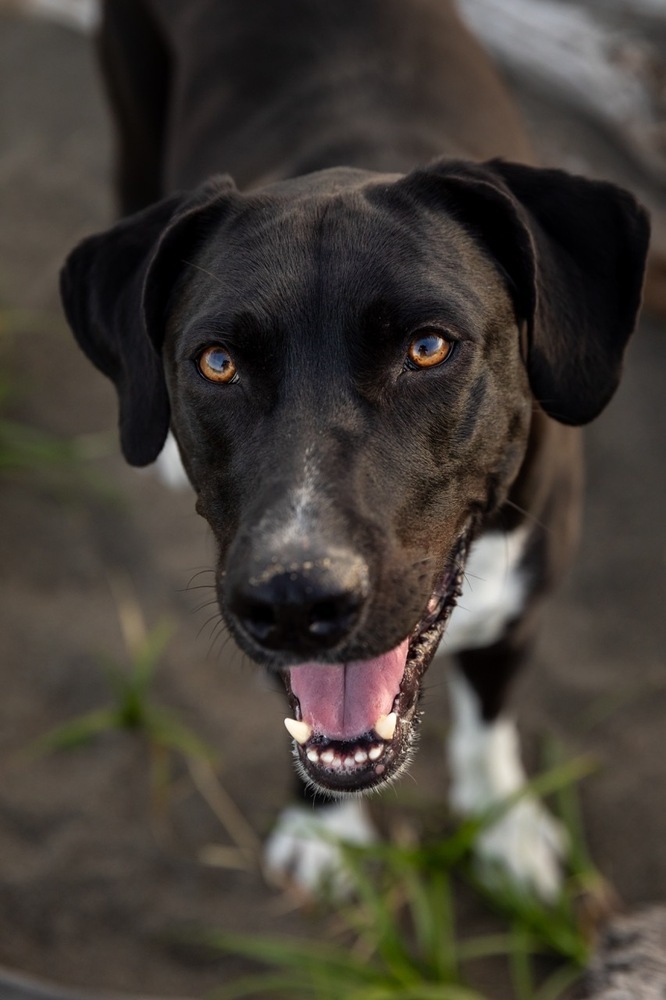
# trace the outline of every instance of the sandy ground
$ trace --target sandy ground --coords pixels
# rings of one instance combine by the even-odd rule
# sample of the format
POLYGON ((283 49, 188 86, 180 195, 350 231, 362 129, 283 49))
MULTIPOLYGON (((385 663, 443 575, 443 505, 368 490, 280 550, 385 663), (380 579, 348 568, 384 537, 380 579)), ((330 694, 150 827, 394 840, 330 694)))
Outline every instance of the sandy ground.
MULTIPOLYGON (((289 788, 288 741, 282 726, 282 703, 229 645, 212 637, 211 609, 195 610, 211 597, 197 571, 211 565, 211 542, 188 494, 174 494, 122 464, 114 441, 115 403, 111 388, 79 355, 59 313, 55 275, 66 252, 79 237, 111 220, 109 129, 87 39, 62 27, 25 20, 0 8, 0 374, 12 391, 7 412, 35 427, 64 435, 103 435, 101 456, 90 463, 96 486, 55 472, 3 475, 0 496, 0 963, 72 986, 197 997, 240 967, 233 960, 213 961, 169 941, 172 929, 196 922, 239 930, 320 931, 307 915, 286 911, 283 897, 264 886, 257 872, 204 867, 198 859, 204 846, 229 842, 222 825, 178 765, 167 813, 159 814, 151 800, 148 756, 139 739, 111 733, 79 751, 29 760, 22 752, 50 727, 107 702, 108 694, 99 654, 125 657, 112 582, 128 580, 150 626, 169 616, 176 629, 156 681, 155 696, 219 751, 221 780, 259 836, 267 831, 289 788)), ((609 409, 587 432, 589 493, 581 559, 548 614, 536 662, 517 687, 515 700, 531 761, 543 734, 554 734, 571 754, 590 751, 598 756, 600 770, 582 786, 583 811, 594 857, 628 904, 666 900, 665 724, 666 712, 666 520, 664 516, 666 453, 666 328, 646 317, 631 349, 623 386, 609 409)), ((661 196, 601 135, 538 98, 522 96, 545 160, 625 181, 643 193, 657 213, 658 239, 666 234, 661 196)), ((402 814, 415 821, 429 805, 441 806, 446 788, 442 763, 443 677, 431 676, 423 745, 412 775, 389 800, 375 804, 380 822, 402 814)))

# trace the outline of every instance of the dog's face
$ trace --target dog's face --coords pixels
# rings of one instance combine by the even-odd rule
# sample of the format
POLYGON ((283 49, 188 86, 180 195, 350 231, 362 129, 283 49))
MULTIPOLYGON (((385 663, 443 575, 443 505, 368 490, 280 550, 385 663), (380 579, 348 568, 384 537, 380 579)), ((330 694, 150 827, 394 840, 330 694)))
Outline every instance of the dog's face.
POLYGON ((527 375, 520 353, 514 306, 498 268, 462 225, 449 219, 432 226, 427 210, 392 186, 347 175, 334 186, 325 174, 305 183, 297 180, 258 196, 234 197, 225 220, 204 240, 183 272, 167 328, 164 355, 174 431, 198 495, 197 508, 212 526, 220 549, 217 582, 220 606, 239 644, 257 661, 281 669, 308 662, 287 674, 293 712, 312 732, 301 748, 302 764, 314 782, 337 788, 365 786, 396 767, 409 746, 420 675, 432 655, 459 579, 468 533, 481 514, 503 497, 522 459, 532 404, 527 375), (396 711, 398 722, 391 740, 378 739, 376 721, 396 711), (367 756, 374 746, 384 751, 376 762, 367 756), (336 755, 322 767, 325 750, 336 755))
POLYGON ((606 294, 619 279, 624 286, 609 333, 590 312, 603 295, 577 262, 573 273, 568 245, 564 256, 511 190, 529 169, 496 165, 494 170, 458 166, 400 177, 331 170, 242 196, 227 183, 205 189, 184 205, 175 198, 119 226, 120 240, 84 244, 71 260, 63 284, 68 314, 83 347, 119 387, 124 448, 131 461, 149 461, 161 447, 169 417, 197 497, 197 508, 213 528, 218 545, 217 592, 222 613, 238 642, 253 659, 283 673, 295 722, 292 727, 302 774, 316 785, 331 791, 359 791, 383 783, 399 771, 412 744, 420 684, 453 607, 469 540, 504 499, 523 459, 535 396, 555 418, 581 423, 601 409, 616 385, 619 360, 637 308, 646 232, 642 214, 625 197, 622 239, 612 263, 604 263, 606 294), (631 274, 617 278, 619 258, 631 261, 631 274), (109 285, 122 286, 111 306, 109 285))

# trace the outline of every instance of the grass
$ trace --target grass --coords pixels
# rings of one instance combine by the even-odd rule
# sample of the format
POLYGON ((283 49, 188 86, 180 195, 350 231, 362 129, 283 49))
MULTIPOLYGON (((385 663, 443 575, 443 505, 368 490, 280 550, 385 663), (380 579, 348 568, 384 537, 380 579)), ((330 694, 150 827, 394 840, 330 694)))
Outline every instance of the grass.
POLYGON ((0 399, 0 476, 27 475, 49 485, 71 487, 73 479, 80 484, 100 488, 88 466, 90 460, 112 452, 112 435, 81 435, 69 438, 49 432, 8 416, 8 410, 22 393, 4 369, 5 348, 17 338, 28 339, 35 329, 59 327, 62 323, 60 317, 28 310, 14 310, 0 306, 0 399))
POLYGON ((489 1000, 466 984, 469 975, 486 959, 502 959, 511 982, 515 1000, 556 1000, 579 976, 589 956, 592 941, 591 928, 580 915, 605 912, 613 899, 607 885, 591 864, 581 827, 574 784, 593 768, 590 759, 556 762, 521 793, 552 795, 571 842, 568 873, 560 898, 550 906, 512 884, 498 871, 480 873, 473 860, 473 845, 480 832, 514 804, 515 795, 479 819, 462 824, 453 835, 417 847, 383 843, 369 848, 343 847, 354 890, 353 901, 340 907, 330 926, 315 940, 281 936, 251 937, 206 930, 199 939, 214 950, 237 954, 268 967, 223 986, 215 993, 216 1000, 237 1000, 242 997, 318 1000, 489 1000), (503 928, 497 933, 463 937, 458 929, 457 901, 462 880, 484 908, 495 912, 503 928), (542 969, 544 955, 551 959, 551 969, 545 978, 542 969))
POLYGON ((191 770, 197 760, 212 766, 214 751, 177 717, 176 713, 156 702, 152 689, 158 664, 173 633, 171 623, 163 621, 145 634, 136 645, 128 665, 116 662, 105 655, 100 655, 100 662, 107 679, 111 699, 109 704, 78 716, 46 733, 31 749, 35 755, 82 748, 103 733, 118 732, 138 735, 144 741, 151 776, 150 785, 154 816, 164 816, 169 801, 173 756, 182 755, 191 770))
POLYGON ((149 631, 146 627, 140 610, 126 585, 115 579, 112 586, 116 599, 121 628, 128 653, 129 664, 118 662, 104 654, 100 654, 100 664, 107 678, 111 699, 108 705, 76 717, 50 731, 34 745, 34 752, 41 753, 72 749, 85 745, 98 735, 108 731, 134 731, 142 734, 150 747, 178 751, 188 757, 213 757, 212 750, 178 719, 173 712, 156 703, 152 691, 157 668, 173 632, 171 624, 164 620, 149 631))
POLYGON ((78 716, 49 731, 29 747, 29 756, 34 756, 83 748, 103 733, 115 732, 139 735, 147 747, 153 802, 157 812, 162 813, 168 799, 172 756, 177 753, 184 759, 194 786, 223 826, 234 846, 217 851, 218 862, 223 858, 225 867, 257 869, 260 850, 259 840, 218 779, 215 769, 216 755, 214 749, 181 721, 176 712, 158 703, 153 692, 154 679, 173 633, 172 625, 164 620, 149 630, 146 626, 141 609, 126 581, 114 577, 110 582, 115 599, 128 662, 118 662, 104 654, 100 655, 100 664, 106 675, 110 697, 109 704, 78 716))
POLYGON ((6 395, 0 378, 0 477, 26 477, 71 498, 73 485, 85 493, 92 492, 108 500, 117 500, 115 493, 97 476, 90 462, 112 452, 112 439, 109 434, 79 435, 73 438, 69 438, 53 434, 20 421, 10 419, 1 412, 6 395))
POLYGON ((151 689, 158 661, 172 633, 169 622, 161 622, 147 634, 127 668, 105 656, 101 658, 112 698, 110 704, 77 717, 47 733, 34 747, 40 753, 72 749, 86 744, 102 732, 130 730, 143 734, 149 745, 179 751, 188 756, 209 756, 213 753, 196 735, 179 721, 174 713, 153 701, 151 689))

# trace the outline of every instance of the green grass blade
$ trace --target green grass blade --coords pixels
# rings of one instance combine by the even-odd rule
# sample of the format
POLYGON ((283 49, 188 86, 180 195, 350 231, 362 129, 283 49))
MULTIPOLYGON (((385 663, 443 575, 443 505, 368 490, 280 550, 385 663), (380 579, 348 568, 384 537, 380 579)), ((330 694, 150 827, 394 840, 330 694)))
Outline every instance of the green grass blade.
POLYGON ((147 635, 134 656, 131 673, 133 683, 138 693, 143 694, 152 682, 157 665, 174 633, 174 627, 171 621, 164 619, 157 624, 147 635))
POLYGON ((413 923, 419 957, 423 965, 438 982, 457 982, 457 964, 455 948, 455 930, 450 881, 445 870, 428 871, 424 868, 415 868, 410 859, 405 858, 397 874, 406 886, 409 907, 413 923))
POLYGON ((59 438, 37 429, 2 418, 0 422, 0 470, 31 468, 38 465, 70 464, 81 460, 74 441, 59 438))
POLYGON ((108 708, 103 708, 81 716, 52 730, 41 737, 30 747, 29 753, 37 756, 56 751, 73 749, 89 743, 96 735, 116 728, 115 710, 108 708))
POLYGON ((214 748, 208 744, 182 723, 178 719, 170 710, 159 707, 148 706, 145 713, 145 722, 148 735, 150 740, 169 749, 180 752, 186 757, 198 758, 213 761, 216 755, 214 748))
POLYGON ((371 945, 392 976, 406 985, 412 983, 419 973, 415 966, 398 923, 394 908, 388 905, 387 893, 382 891, 377 881, 369 875, 368 862, 372 857, 372 853, 367 849, 341 843, 342 848, 353 883, 354 890, 367 914, 366 926, 369 928, 363 936, 366 942, 371 945))
POLYGON ((350 980, 356 983, 376 983, 378 974, 375 967, 357 959, 347 950, 328 944, 284 937, 249 937, 224 933, 205 934, 203 941, 214 948, 287 969, 298 969, 316 967, 334 978, 350 980))
POLYGON ((588 953, 588 947, 580 932, 570 901, 563 895, 556 903, 546 904, 533 894, 516 886, 499 866, 487 866, 482 877, 472 868, 468 873, 468 878, 479 894, 496 910, 509 920, 520 923, 531 933, 535 948, 537 944, 542 952, 549 951, 580 965, 585 963, 588 953))
POLYGON ((531 960, 532 944, 530 933, 521 923, 515 922, 511 932, 511 945, 508 956, 513 986, 515 991, 516 1000, 531 1000, 534 989, 531 960))
POLYGON ((475 960, 508 955, 514 943, 510 934, 489 934, 487 935, 479 935, 457 943, 456 948, 457 956, 460 963, 470 962, 475 960))
MULTIPOLYGON (((591 858, 584 832, 577 791, 575 783, 567 783, 557 789, 555 793, 555 811, 565 826, 569 837, 568 868, 573 874, 579 874, 595 870, 591 858)), ((550 769, 560 765, 564 756, 562 750, 554 739, 545 741, 544 752, 546 766, 550 769)))
POLYGON ((399 985, 380 986, 344 995, 340 994, 340 1000, 488 1000, 478 993, 465 987, 452 984, 423 983, 412 987, 404 988, 399 985))
POLYGON ((543 983, 539 987, 533 997, 533 1000, 559 1000, 567 989, 578 981, 581 976, 581 968, 568 965, 557 970, 543 983))

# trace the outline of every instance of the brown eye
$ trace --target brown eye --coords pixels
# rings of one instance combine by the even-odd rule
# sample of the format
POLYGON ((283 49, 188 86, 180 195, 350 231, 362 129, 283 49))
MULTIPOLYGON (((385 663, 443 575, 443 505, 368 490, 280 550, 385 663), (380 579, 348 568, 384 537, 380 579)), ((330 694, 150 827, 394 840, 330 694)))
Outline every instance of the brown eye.
POLYGON ((446 360, 453 348, 453 344, 437 333, 426 333, 415 338, 410 344, 408 350, 408 362, 410 367, 424 368, 437 366, 446 360))
POLYGON ((236 381, 238 377, 235 363, 225 348, 218 345, 214 345, 205 349, 200 355, 197 362, 199 371, 207 380, 217 383, 230 383, 236 381))

